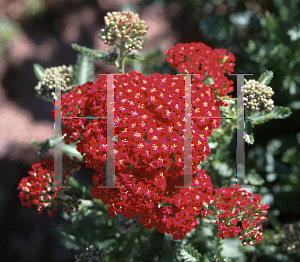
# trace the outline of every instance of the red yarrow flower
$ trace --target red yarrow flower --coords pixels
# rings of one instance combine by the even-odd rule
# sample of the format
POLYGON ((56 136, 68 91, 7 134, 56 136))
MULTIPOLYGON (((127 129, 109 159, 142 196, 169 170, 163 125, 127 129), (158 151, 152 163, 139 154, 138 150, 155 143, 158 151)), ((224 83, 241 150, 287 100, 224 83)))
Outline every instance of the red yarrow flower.
POLYGON ((219 224, 218 230, 221 230, 218 235, 222 238, 226 236, 233 237, 241 233, 242 236, 240 237, 244 247, 248 243, 252 244, 255 239, 258 244, 261 239, 262 235, 262 226, 260 223, 258 227, 256 225, 261 221, 267 220, 266 217, 260 215, 268 212, 268 208, 271 208, 266 204, 261 205, 261 197, 255 193, 253 199, 249 198, 253 195, 245 190, 243 190, 238 186, 233 188, 228 188, 216 189, 216 191, 212 205, 220 211, 224 212, 217 215, 219 221, 216 221, 216 224, 219 224), (239 226, 234 228, 233 229, 233 225, 225 226, 229 224, 237 225, 238 220, 242 222, 242 230, 239 226), (231 211, 236 210, 233 212, 231 211))
MULTIPOLYGON (((188 73, 191 74, 200 74, 200 79, 204 79, 210 77, 214 80, 210 87, 219 91, 220 98, 224 96, 228 93, 233 91, 233 86, 232 88, 233 81, 229 81, 224 75, 224 73, 230 74, 233 70, 235 58, 232 53, 226 54, 227 51, 224 49, 214 49, 214 50, 202 43, 190 43, 186 44, 178 44, 174 47, 169 48, 166 53, 167 57, 167 62, 171 63, 173 69, 178 67, 178 71, 184 74, 188 73)), ((226 104, 221 100, 217 101, 219 106, 223 105, 226 106, 226 104)), ((193 78, 197 79, 197 77, 196 76, 193 78)))
MULTIPOLYGON (((19 184, 17 189, 21 190, 19 195, 22 206, 28 205, 26 206, 29 207, 33 204, 37 205, 38 213, 41 214, 44 209, 48 210, 49 217, 52 217, 57 206, 60 201, 57 198, 58 192, 62 190, 62 188, 49 188, 49 186, 53 186, 57 185, 59 181, 54 181, 54 160, 46 159, 47 160, 40 161, 32 165, 32 170, 28 172, 30 176, 23 178, 19 184)), ((63 177, 62 185, 67 185, 70 177, 72 176, 70 172, 79 170, 81 166, 76 163, 77 158, 73 157, 73 162, 67 155, 62 163, 63 165, 62 175, 63 177)))
MULTIPOLYGON (((106 175, 107 143, 106 139, 107 119, 79 119, 75 120, 63 119, 64 127, 62 131, 66 143, 80 140, 77 144, 77 149, 82 155, 87 167, 93 168, 96 172, 93 178, 94 186, 92 193, 94 198, 100 198, 105 204, 109 204, 108 212, 112 216, 123 213, 124 216, 133 217, 140 213, 140 222, 150 229, 154 226, 161 232, 166 232, 173 235, 173 239, 182 239, 184 235, 197 226, 196 216, 200 214, 204 217, 214 212, 201 208, 204 203, 212 204, 213 199, 213 189, 209 176, 197 167, 210 153, 207 141, 213 130, 219 127, 221 119, 200 118, 192 119, 192 169, 193 179, 191 184, 200 188, 176 188, 175 186, 183 186, 184 132, 184 77, 155 74, 147 77, 135 71, 128 74, 116 76, 114 85, 116 90, 115 107, 115 132, 118 136, 118 141, 115 148, 116 172, 116 185, 123 188, 106 189, 97 187, 106 185, 106 175), (161 203, 167 204, 168 208, 161 207, 161 203), (134 164, 131 169, 128 164, 134 164)), ((229 73, 233 71, 234 57, 231 53, 226 57, 226 50, 214 50, 200 43, 180 44, 168 50, 168 61, 182 73, 200 73, 192 78, 192 116, 203 116, 220 117, 219 106, 226 105, 220 100, 215 102, 215 90, 222 97, 233 90, 232 83, 224 76, 224 72, 229 73)), ((89 82, 62 96, 62 110, 63 116, 76 117, 92 116, 103 117, 107 116, 107 94, 106 77, 102 76, 94 83, 89 82)), ((259 196, 253 201, 249 200, 246 192, 241 192, 237 189, 225 189, 220 192, 216 192, 215 206, 225 211, 219 219, 227 220, 236 217, 243 209, 247 216, 250 211, 245 209, 249 204, 258 209, 259 196)), ((226 226, 222 224, 223 229, 219 236, 235 236, 241 231, 240 227, 226 226)), ((257 217, 253 220, 258 223, 261 218, 257 217)))

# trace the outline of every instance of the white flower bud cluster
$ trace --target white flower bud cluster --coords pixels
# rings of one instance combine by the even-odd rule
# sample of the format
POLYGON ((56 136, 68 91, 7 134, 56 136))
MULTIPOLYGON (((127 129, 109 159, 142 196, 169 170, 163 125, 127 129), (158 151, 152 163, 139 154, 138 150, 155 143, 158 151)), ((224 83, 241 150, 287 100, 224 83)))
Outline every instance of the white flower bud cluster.
POLYGON ((247 110, 250 111, 264 111, 268 112, 272 110, 274 107, 273 103, 275 102, 271 99, 272 94, 273 96, 274 94, 272 88, 265 85, 262 85, 258 82, 254 80, 249 80, 242 88, 244 92, 245 97, 244 98, 244 104, 247 110))
POLYGON ((99 38, 105 42, 103 43, 110 45, 114 45, 118 39, 122 39, 125 43, 125 49, 130 51, 135 50, 141 51, 143 42, 139 37, 144 36, 149 28, 150 27, 145 25, 145 21, 140 19, 138 14, 134 14, 130 11, 121 13, 120 11, 118 12, 108 12, 104 18, 106 26, 105 29, 102 29, 99 38))
POLYGON ((58 78, 57 74, 61 74, 60 79, 60 85, 62 93, 63 94, 70 91, 75 87, 72 83, 73 75, 73 67, 71 66, 68 67, 64 65, 57 67, 53 67, 45 69, 43 77, 43 81, 38 82, 38 84, 35 88, 36 91, 38 95, 48 100, 54 100, 55 98, 55 94, 56 78, 58 78))

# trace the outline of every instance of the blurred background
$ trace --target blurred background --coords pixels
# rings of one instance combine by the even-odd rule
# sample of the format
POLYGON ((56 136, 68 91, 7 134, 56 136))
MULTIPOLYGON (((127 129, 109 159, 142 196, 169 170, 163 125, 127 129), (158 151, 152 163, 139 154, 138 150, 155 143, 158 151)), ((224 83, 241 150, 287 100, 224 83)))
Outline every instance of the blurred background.
MULTIPOLYGON (((134 65, 130 61, 126 61, 126 71, 136 70, 148 75, 155 73, 174 74, 175 72, 167 62, 165 53, 168 48, 180 43, 201 42, 213 48, 223 48, 234 54, 236 58, 235 73, 253 73, 253 79, 257 79, 265 70, 273 70, 274 77, 270 84, 276 94, 272 98, 276 106, 290 106, 293 115, 283 120, 273 120, 265 124, 254 128, 255 145, 246 145, 246 168, 255 168, 265 183, 255 189, 271 207, 268 221, 263 224, 268 231, 264 238, 266 239, 255 259, 251 260, 245 253, 242 261, 298 261, 296 254, 300 248, 300 227, 289 230, 290 242, 288 236, 283 239, 274 237, 278 232, 282 232, 283 225, 300 220, 300 128, 300 1, 264 0, 249 1, 191 0, 180 1, 164 0, 158 1, 144 0, 0 0, 0 180, 0 232, 1 238, 0 261, 21 262, 68 262, 74 261, 74 251, 66 249, 54 233, 56 226, 67 222, 60 216, 61 210, 55 212, 51 219, 45 211, 39 216, 35 206, 22 208, 17 187, 21 179, 27 176, 32 164, 47 158, 53 158, 53 149, 44 155, 37 155, 37 148, 30 143, 34 140, 43 142, 54 135, 52 111, 53 105, 35 96, 34 88, 38 82, 33 71, 33 63, 39 63, 45 68, 56 66, 75 64, 78 52, 72 49, 70 44, 75 43, 92 48, 104 50, 108 47, 97 37, 104 26, 104 17, 107 12, 132 10, 137 13, 150 27, 146 36, 144 49, 139 53, 147 59, 134 65), (296 251, 287 254, 287 246, 296 251)), ((77 174, 78 178, 87 183, 92 183, 93 172, 83 167, 77 174)), ((94 60, 97 73, 118 72, 115 68, 94 60)), ((236 81, 236 76, 229 79, 236 81)), ((234 155, 235 148, 230 152, 234 155)))

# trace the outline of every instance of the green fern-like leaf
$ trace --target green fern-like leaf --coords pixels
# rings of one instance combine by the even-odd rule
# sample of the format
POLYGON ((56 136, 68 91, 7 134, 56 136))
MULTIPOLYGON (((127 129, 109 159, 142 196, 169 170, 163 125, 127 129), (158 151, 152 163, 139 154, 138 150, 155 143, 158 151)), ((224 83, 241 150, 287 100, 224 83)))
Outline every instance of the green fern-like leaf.
POLYGON ((75 50, 80 52, 91 56, 97 59, 98 61, 102 62, 106 61, 106 56, 103 51, 97 50, 96 50, 82 46, 79 45, 75 43, 71 44, 71 46, 74 50, 75 50))
POLYGON ((34 72, 39 81, 43 81, 43 77, 45 69, 39 64, 35 63, 34 65, 33 63, 34 72))
POLYGON ((142 61, 145 60, 143 57, 137 54, 134 53, 127 56, 127 57, 131 59, 135 59, 142 60, 142 61))
POLYGON ((266 70, 268 71, 266 71, 262 74, 261 75, 258 80, 258 81, 261 85, 265 85, 267 86, 271 81, 274 75, 272 71, 266 70))
POLYGON ((95 66, 94 66, 92 57, 84 53, 82 54, 78 54, 74 72, 74 83, 72 83, 76 86, 79 86, 84 84, 90 81, 93 81, 94 76, 95 72, 95 66))
POLYGON ((223 100, 225 103, 234 104, 236 103, 237 98, 222 97, 221 100, 223 100))
POLYGON ((267 112, 264 111, 260 112, 253 112, 248 118, 252 125, 253 126, 265 123, 266 122, 273 119, 284 119, 290 116, 292 112, 291 111, 289 107, 276 106, 271 110, 273 111, 267 112))
POLYGON ((245 123, 246 127, 245 125, 245 142, 247 142, 247 143, 252 145, 254 142, 254 138, 253 133, 252 126, 251 122, 246 120, 245 123))
POLYGON ((180 254, 182 258, 186 262, 198 262, 202 261, 200 259, 202 256, 199 252, 192 247, 185 246, 181 248, 180 254))
MULTIPOLYGON (((82 155, 77 151, 76 146, 77 148, 76 143, 78 142, 73 142, 68 145, 64 143, 64 140, 62 140, 62 153, 67 155, 71 157, 75 157, 78 158, 79 161, 82 161, 82 155)), ((47 153, 49 150, 50 149, 55 147, 55 137, 53 137, 42 143, 37 141, 32 141, 32 144, 40 148, 38 152, 39 155, 47 153)))

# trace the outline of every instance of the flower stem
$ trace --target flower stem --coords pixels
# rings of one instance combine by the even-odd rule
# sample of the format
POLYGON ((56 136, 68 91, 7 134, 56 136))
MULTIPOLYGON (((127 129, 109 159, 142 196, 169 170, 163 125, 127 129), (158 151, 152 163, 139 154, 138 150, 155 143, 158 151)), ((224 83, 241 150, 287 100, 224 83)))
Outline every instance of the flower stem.
POLYGON ((124 74, 125 73, 124 70, 124 59, 126 55, 127 54, 123 55, 124 50, 124 46, 123 39, 121 39, 121 43, 120 46, 118 46, 120 49, 120 58, 119 63, 118 70, 120 74, 124 74))
POLYGON ((63 199, 61 200, 65 200, 68 198, 66 197, 70 197, 69 196, 65 194, 60 192, 61 193, 58 193, 57 197, 63 199))

